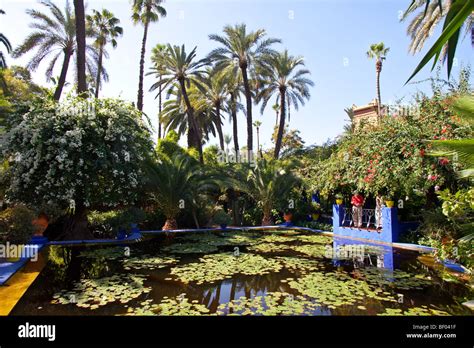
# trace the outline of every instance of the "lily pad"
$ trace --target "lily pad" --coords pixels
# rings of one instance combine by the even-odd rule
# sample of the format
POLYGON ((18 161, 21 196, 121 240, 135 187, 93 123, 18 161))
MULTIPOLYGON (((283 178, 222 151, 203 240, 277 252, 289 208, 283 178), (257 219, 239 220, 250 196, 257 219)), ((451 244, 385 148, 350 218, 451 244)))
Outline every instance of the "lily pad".
POLYGON ((127 303, 143 294, 151 291, 151 288, 143 286, 145 276, 134 274, 125 274, 123 275, 115 275, 98 279, 83 279, 75 283, 72 291, 66 290, 61 291, 53 295, 52 304, 73 304, 78 307, 94 309, 118 301, 122 303, 127 303))
POLYGON ((235 257, 233 253, 222 253, 220 254, 207 255, 199 259, 201 262, 197 262, 175 267, 171 270, 171 274, 176 276, 180 280, 185 283, 194 282, 198 284, 209 283, 224 279, 235 274, 256 275, 268 274, 270 272, 278 272, 283 266, 277 261, 272 259, 268 259, 258 255, 246 254, 242 253, 235 257))
POLYGON ((186 316, 207 315, 210 311, 206 306, 196 303, 198 301, 191 301, 185 297, 185 294, 181 294, 175 298, 163 298, 159 304, 153 304, 153 300, 149 299, 141 303, 141 307, 128 308, 126 315, 130 315, 137 316, 135 315, 148 316, 157 315, 170 316, 174 315, 181 316, 186 316))
POLYGON ((146 255, 142 257, 127 258, 123 260, 124 269, 129 270, 133 269, 136 270, 148 269, 150 270, 163 268, 177 263, 178 259, 170 257, 164 256, 148 256, 146 255))

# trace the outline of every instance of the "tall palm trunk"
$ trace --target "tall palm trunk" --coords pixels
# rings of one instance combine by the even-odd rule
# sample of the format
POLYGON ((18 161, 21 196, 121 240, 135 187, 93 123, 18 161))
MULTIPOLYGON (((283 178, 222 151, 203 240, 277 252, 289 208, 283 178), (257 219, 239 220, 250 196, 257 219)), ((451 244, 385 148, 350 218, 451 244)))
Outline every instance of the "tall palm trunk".
POLYGON ((258 126, 256 130, 257 132, 257 156, 260 152, 260 148, 259 133, 259 128, 258 126))
POLYGON ((61 70, 60 76, 58 82, 54 95, 54 99, 59 102, 62 92, 63 88, 65 84, 69 65, 72 54, 69 50, 65 49, 64 52, 64 57, 63 64, 61 70))
POLYGON ((76 54, 77 60, 77 74, 78 84, 77 88, 78 94, 85 98, 88 97, 82 93, 87 92, 86 71, 86 38, 85 21, 85 17, 84 0, 74 0, 75 14, 76 32, 77 50, 76 54))
POLYGON ((377 60, 376 65, 376 89, 378 105, 378 116, 380 119, 381 115, 381 101, 380 82, 380 76, 382 69, 382 62, 381 60, 377 60))
POLYGON ((215 107, 216 109, 217 122, 216 125, 219 138, 220 146, 221 150, 224 151, 224 139, 222 127, 221 123, 220 110, 220 103, 216 103, 215 107))
POLYGON ((263 217, 262 222, 262 226, 273 226, 274 224, 273 220, 270 214, 265 214, 263 217))
POLYGON ((194 127, 191 121, 189 119, 188 121, 188 125, 187 140, 187 144, 188 148, 196 148, 197 150, 198 145, 196 142, 196 137, 194 127))
POLYGON ((99 92, 100 88, 101 77, 103 61, 103 45, 101 45, 99 51, 98 70, 97 68, 96 85, 95 96, 96 100, 99 96, 99 92))
POLYGON ((137 107, 139 111, 143 111, 143 90, 144 70, 145 58, 146 48, 146 44, 148 33, 149 23, 147 20, 144 24, 144 32, 142 42, 140 61, 139 80, 138 92, 137 103, 137 107))
POLYGON ((63 233, 61 235, 58 239, 61 240, 77 240, 92 239, 94 238, 91 232, 88 227, 87 213, 88 213, 86 208, 83 204, 79 202, 73 214, 68 216, 63 229, 63 233))
POLYGON ((252 110, 252 99, 250 87, 248 79, 247 70, 247 66, 241 66, 242 75, 245 93, 246 100, 247 126, 247 144, 248 158, 252 158, 253 144, 253 133, 252 110))
POLYGON ((231 103, 231 114, 233 125, 233 134, 234 146, 236 157, 237 159, 239 152, 238 133, 237 116, 236 97, 234 93, 230 93, 231 103))
POLYGON ((280 104, 280 121, 277 136, 275 147, 274 158, 278 159, 282 144, 282 141, 285 124, 286 110, 286 89, 281 87, 280 92, 281 101, 280 104))
POLYGON ((199 159, 202 164, 204 163, 203 157, 202 146, 202 142, 200 128, 194 115, 194 111, 191 105, 187 92, 184 79, 180 79, 179 81, 183 98, 185 102, 187 110, 188 118, 190 122, 190 126, 193 126, 187 131, 193 129, 196 143, 197 149, 199 153, 199 159))
POLYGON ((158 94, 159 100, 159 104, 158 123, 158 139, 161 139, 164 134, 162 134, 161 114, 162 110, 162 87, 161 83, 162 79, 160 74, 160 78, 159 80, 160 84, 159 89, 159 96, 158 94))

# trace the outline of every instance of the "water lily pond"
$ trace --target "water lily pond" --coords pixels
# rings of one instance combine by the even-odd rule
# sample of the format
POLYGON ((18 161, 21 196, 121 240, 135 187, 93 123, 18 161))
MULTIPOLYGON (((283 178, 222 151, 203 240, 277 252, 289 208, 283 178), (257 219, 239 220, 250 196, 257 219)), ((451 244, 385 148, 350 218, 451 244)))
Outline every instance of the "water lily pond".
POLYGON ((354 241, 334 239, 328 236, 292 231, 241 232, 223 231, 212 233, 194 233, 160 237, 125 247, 50 247, 44 251, 47 262, 46 266, 12 311, 13 315, 278 315, 473 315, 460 303, 473 298, 472 287, 466 282, 434 267, 429 257, 415 252, 399 250, 377 245, 358 244, 354 241))

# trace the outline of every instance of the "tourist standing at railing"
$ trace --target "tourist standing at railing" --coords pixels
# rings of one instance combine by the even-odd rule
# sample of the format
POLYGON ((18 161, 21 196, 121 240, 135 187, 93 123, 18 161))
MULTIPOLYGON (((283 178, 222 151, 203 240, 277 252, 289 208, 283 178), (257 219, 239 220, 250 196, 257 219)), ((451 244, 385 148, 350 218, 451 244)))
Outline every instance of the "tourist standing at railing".
POLYGON ((353 197, 352 195, 351 204, 353 205, 352 209, 353 221, 355 226, 359 228, 362 226, 363 209, 364 201, 365 201, 364 196, 357 191, 355 191, 353 197))
POLYGON ((382 228, 382 213, 383 199, 382 195, 378 193, 376 197, 376 207, 375 212, 376 228, 378 229, 382 228))

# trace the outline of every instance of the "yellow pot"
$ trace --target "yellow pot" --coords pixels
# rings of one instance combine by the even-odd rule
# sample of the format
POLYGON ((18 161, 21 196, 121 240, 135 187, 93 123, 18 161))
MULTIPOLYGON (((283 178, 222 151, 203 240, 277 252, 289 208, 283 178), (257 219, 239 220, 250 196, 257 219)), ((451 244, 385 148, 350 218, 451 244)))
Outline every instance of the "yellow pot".
POLYGON ((318 213, 314 213, 316 214, 312 214, 312 218, 313 220, 317 220, 319 218, 320 214, 318 213))
POLYGON ((336 199, 336 204, 338 205, 342 205, 343 203, 343 199, 336 199))
POLYGON ((386 206, 386 207, 390 208, 394 207, 394 201, 390 200, 385 202, 386 206))

